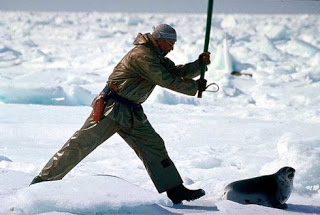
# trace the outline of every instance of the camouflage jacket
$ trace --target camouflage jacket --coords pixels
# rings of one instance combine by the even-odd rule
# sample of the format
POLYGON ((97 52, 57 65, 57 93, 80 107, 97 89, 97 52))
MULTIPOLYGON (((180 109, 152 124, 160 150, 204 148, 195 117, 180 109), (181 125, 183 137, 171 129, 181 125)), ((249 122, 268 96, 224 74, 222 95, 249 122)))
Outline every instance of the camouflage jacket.
POLYGON ((195 95, 197 91, 197 82, 191 79, 201 74, 200 73, 200 67, 197 60, 191 63, 176 66, 170 59, 162 56, 160 49, 157 45, 151 34, 138 34, 134 42, 135 47, 127 54, 124 57, 118 64, 108 79, 108 83, 117 85, 119 95, 136 103, 141 104, 147 99, 155 87, 157 85, 181 93, 188 95, 195 95))
MULTIPOLYGON (((201 69, 197 60, 191 63, 177 66, 169 59, 163 56, 159 48, 153 38, 151 34, 138 34, 134 42, 135 47, 125 55, 123 59, 118 63, 108 80, 108 86, 115 85, 117 86, 117 94, 135 103, 140 104, 146 100, 152 92, 156 85, 163 87, 188 95, 195 95, 198 87, 196 82, 192 79, 200 74, 201 69)), ((124 127, 131 128, 147 122, 147 118, 144 113, 142 107, 133 109, 122 103, 110 99, 107 103, 106 107, 104 111, 104 115, 117 122, 124 127)))

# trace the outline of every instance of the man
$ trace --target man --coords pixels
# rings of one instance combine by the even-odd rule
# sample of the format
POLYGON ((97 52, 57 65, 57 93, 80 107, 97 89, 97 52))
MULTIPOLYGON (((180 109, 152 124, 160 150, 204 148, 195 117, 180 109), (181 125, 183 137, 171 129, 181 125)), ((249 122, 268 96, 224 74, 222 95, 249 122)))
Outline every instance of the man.
POLYGON ((155 131, 150 124, 141 106, 151 93, 156 85, 163 87, 188 95, 194 96, 198 90, 206 90, 206 80, 200 80, 195 81, 192 79, 200 74, 200 67, 203 62, 207 66, 210 62, 210 52, 200 54, 198 60, 184 65, 177 66, 169 59, 165 56, 172 50, 177 39, 176 31, 170 26, 165 24, 161 24, 155 28, 152 34, 148 33, 144 34, 139 33, 134 42, 135 47, 127 53, 114 69, 107 82, 107 85, 102 92, 99 97, 94 100, 94 109, 92 114, 88 118, 81 129, 76 132, 67 142, 49 161, 42 170, 38 176, 34 178, 31 184, 39 183, 43 181, 60 180, 84 158, 98 146, 114 134, 118 133, 129 145, 136 153, 143 162, 155 186, 159 193, 166 192, 168 196, 174 204, 178 204, 185 200, 189 201, 197 199, 206 194, 202 189, 194 190, 190 190, 183 186, 183 182, 173 162, 169 157, 162 139, 155 131))

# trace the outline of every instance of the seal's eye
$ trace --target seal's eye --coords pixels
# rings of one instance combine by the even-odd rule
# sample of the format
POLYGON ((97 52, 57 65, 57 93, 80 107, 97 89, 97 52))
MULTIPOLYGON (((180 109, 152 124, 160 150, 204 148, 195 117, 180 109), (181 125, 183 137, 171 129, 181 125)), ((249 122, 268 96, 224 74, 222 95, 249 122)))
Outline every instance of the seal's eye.
POLYGON ((293 171, 292 173, 288 174, 288 178, 291 179, 293 179, 294 175, 293 171))

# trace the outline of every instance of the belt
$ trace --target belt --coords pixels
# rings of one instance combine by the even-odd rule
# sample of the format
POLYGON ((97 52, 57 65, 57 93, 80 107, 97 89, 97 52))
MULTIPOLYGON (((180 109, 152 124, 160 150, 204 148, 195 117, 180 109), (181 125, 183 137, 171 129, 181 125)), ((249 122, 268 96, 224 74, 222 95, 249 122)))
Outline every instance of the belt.
POLYGON ((113 99, 130 107, 130 108, 134 108, 133 109, 141 107, 141 105, 139 104, 134 103, 134 102, 123 97, 122 97, 116 93, 115 92, 111 92, 109 96, 109 97, 113 99))
POLYGON ((111 98, 134 109, 137 108, 141 107, 141 105, 139 104, 134 103, 134 102, 123 97, 119 95, 115 92, 108 88, 110 87, 106 86, 103 90, 104 94, 103 98, 105 102, 106 100, 107 102, 108 98, 111 98))

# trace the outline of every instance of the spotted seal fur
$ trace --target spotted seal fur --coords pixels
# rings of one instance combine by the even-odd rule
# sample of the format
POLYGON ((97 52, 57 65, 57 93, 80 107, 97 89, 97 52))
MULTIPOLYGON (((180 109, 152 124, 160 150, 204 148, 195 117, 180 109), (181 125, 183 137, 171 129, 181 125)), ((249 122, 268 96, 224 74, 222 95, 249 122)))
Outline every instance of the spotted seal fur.
POLYGON ((222 199, 229 200, 243 204, 255 204, 282 209, 286 209, 288 204, 284 204, 288 199, 293 189, 293 181, 295 173, 295 169, 291 167, 283 167, 274 174, 257 177, 233 182, 226 186, 222 199))

